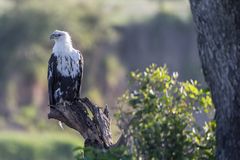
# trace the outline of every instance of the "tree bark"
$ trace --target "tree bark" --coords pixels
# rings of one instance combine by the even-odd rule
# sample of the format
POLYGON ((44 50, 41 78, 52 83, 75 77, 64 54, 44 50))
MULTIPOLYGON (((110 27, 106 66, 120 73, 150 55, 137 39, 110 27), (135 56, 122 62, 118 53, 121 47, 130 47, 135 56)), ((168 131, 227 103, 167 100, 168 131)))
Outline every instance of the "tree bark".
POLYGON ((200 58, 202 63, 202 67, 205 79, 211 90, 213 101, 216 108, 216 124, 217 122, 216 136, 217 144, 216 159, 221 160, 236 160, 240 159, 240 0, 190 0, 191 8, 198 35, 198 45, 200 58))

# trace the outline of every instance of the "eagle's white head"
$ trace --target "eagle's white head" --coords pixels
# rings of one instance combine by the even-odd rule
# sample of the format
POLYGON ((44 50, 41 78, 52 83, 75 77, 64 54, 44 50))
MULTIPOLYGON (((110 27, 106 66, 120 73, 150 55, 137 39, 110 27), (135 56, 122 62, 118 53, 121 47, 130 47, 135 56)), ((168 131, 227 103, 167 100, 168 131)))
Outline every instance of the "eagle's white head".
POLYGON ((56 30, 50 35, 50 39, 53 40, 54 40, 55 43, 52 51, 54 54, 59 55, 67 54, 71 53, 74 49, 72 45, 72 41, 70 36, 69 33, 65 31, 56 30))

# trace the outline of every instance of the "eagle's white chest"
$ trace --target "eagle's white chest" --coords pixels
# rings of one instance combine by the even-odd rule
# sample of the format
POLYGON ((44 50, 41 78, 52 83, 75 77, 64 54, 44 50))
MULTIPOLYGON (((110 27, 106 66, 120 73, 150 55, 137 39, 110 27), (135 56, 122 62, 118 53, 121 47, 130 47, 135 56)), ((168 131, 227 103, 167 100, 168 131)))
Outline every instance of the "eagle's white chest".
POLYGON ((80 56, 79 53, 73 52, 74 53, 66 54, 58 54, 57 59, 57 69, 62 76, 66 77, 70 77, 74 78, 75 77, 79 74, 80 70, 80 65, 79 67, 80 63, 79 65, 80 56))

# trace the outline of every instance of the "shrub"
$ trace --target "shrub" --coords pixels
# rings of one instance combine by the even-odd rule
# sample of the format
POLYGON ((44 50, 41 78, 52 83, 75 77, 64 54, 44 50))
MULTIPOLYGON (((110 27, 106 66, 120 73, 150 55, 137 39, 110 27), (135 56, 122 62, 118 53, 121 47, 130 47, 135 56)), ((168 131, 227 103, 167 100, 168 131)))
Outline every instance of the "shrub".
POLYGON ((214 135, 215 123, 214 121, 205 122, 205 126, 198 123, 197 114, 206 114, 211 115, 213 112, 213 106, 210 93, 209 91, 201 88, 197 81, 192 81, 180 82, 178 79, 178 73, 169 74, 166 67, 158 67, 154 64, 149 67, 143 73, 139 72, 131 72, 133 91, 128 91, 122 96, 121 101, 127 103, 129 108, 125 111, 122 109, 120 113, 120 118, 125 120, 131 117, 131 124, 126 134, 128 134, 131 151, 135 157, 135 159, 161 159, 165 160, 200 159, 214 159, 215 145, 215 139, 214 135))

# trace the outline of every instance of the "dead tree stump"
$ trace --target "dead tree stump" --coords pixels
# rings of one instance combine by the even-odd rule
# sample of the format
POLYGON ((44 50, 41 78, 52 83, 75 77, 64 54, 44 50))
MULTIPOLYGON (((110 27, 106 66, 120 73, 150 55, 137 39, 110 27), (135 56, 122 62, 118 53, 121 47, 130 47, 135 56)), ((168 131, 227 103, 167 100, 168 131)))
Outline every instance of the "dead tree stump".
POLYGON ((67 103, 58 104, 58 105, 50 107, 50 113, 48 114, 48 118, 51 119, 55 119, 60 121, 64 123, 71 128, 77 131, 81 134, 85 141, 85 147, 91 147, 99 149, 107 149, 113 146, 112 138, 110 130, 110 122, 109 111, 107 105, 105 108, 103 112, 98 106, 93 103, 87 98, 83 98, 79 100, 78 100, 71 104, 67 103))

